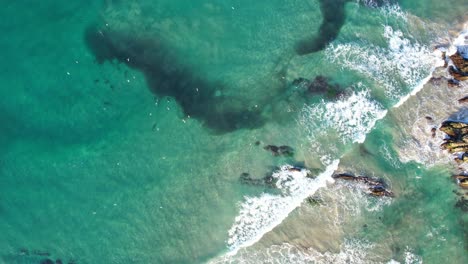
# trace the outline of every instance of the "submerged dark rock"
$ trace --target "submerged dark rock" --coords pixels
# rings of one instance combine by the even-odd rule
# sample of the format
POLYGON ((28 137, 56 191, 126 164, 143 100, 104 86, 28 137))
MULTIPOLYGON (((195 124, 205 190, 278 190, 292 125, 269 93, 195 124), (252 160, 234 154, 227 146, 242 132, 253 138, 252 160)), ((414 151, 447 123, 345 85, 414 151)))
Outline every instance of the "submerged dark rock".
POLYGON ((49 256, 52 255, 48 252, 41 251, 35 250, 31 252, 33 253, 32 254, 39 256, 49 256))
POLYGON ((459 208, 460 209, 464 212, 468 212, 468 199, 467 199, 464 197, 460 197, 457 201, 455 205, 455 207, 459 208))
POLYGON ((264 149, 270 151, 273 155, 274 156, 293 156, 294 154, 294 150, 292 147, 284 145, 280 146, 270 145, 268 145, 264 147, 264 149))
MULTIPOLYGON (((275 189, 279 187, 277 185, 279 178, 275 176, 275 172, 281 171, 284 172, 293 172, 291 173, 300 172, 307 172, 306 177, 313 178, 313 176, 306 168, 297 166, 292 166, 288 165, 282 168, 276 167, 272 168, 271 172, 266 173, 264 177, 260 178, 252 177, 249 173, 245 172, 241 174, 239 179, 242 184, 245 184, 258 186, 262 186, 275 189)), ((294 179, 294 177, 288 174, 287 179, 283 179, 280 181, 286 182, 294 179)))
POLYGON ((40 261, 40 264, 54 264, 54 261, 50 259, 44 259, 40 261))
POLYGON ((265 180, 264 179, 260 179, 252 178, 252 176, 248 173, 245 172, 240 175, 240 182, 244 184, 255 185, 263 185, 265 184, 265 180))
POLYGON ((339 174, 334 174, 332 177, 335 179, 343 180, 348 181, 353 181, 362 183, 366 185, 367 187, 367 193, 373 196, 385 196, 392 197, 394 196, 393 192, 389 191, 386 187, 386 185, 382 179, 368 177, 366 176, 356 176, 352 174, 348 173, 341 173, 339 174))
POLYGON ((321 75, 317 75, 315 79, 311 81, 302 77, 294 80, 291 84, 295 86, 305 90, 309 95, 323 95, 329 99, 335 99, 339 97, 344 94, 344 90, 337 84, 332 84, 329 78, 321 75))
POLYGON ((321 198, 313 196, 310 196, 306 198, 306 201, 309 205, 314 206, 319 206, 324 204, 324 202, 321 198))
POLYGON ((142 72, 150 89, 159 96, 166 96, 174 98, 182 108, 184 114, 196 118, 213 131, 219 133, 230 132, 241 128, 252 129, 262 126, 265 122, 259 108, 252 108, 245 102, 245 98, 237 98, 220 96, 218 91, 225 90, 224 84, 208 80, 193 68, 186 64, 171 51, 161 39, 154 36, 149 37, 141 36, 131 33, 113 31, 107 28, 89 27, 85 33, 85 41, 90 50, 94 55, 98 63, 117 61, 142 72))
POLYGON ((256 186, 263 186, 272 188, 276 188, 276 185, 277 179, 270 174, 268 174, 264 177, 262 178, 255 178, 253 177, 248 173, 245 172, 240 175, 240 182, 243 184, 251 185, 256 186))

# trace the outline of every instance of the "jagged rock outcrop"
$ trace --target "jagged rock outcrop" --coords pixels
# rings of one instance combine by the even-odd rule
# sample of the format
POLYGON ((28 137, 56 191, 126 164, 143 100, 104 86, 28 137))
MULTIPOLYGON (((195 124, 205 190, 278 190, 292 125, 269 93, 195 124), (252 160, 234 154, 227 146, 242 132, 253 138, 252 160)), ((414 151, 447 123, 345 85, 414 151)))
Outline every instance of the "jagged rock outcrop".
POLYGON ((461 153, 456 160, 462 162, 467 160, 468 146, 468 124, 464 122, 450 121, 444 121, 439 129, 439 130, 443 131, 448 137, 444 139, 444 143, 441 146, 442 148, 447 150, 451 153, 461 153))
POLYGON ((453 65, 449 66, 449 73, 453 76, 455 80, 462 81, 468 80, 468 54, 467 56, 468 47, 467 45, 457 46, 457 52, 449 57, 453 64, 453 65))
POLYGON ((453 176, 459 186, 465 189, 468 189, 468 175, 462 174, 458 175, 453 176))

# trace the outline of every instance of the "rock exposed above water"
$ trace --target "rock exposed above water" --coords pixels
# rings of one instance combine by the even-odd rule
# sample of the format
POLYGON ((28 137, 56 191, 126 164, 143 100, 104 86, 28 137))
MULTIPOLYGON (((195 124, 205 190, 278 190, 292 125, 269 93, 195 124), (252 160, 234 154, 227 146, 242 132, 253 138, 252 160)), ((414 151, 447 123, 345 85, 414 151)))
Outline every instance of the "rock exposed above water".
POLYGON ((346 173, 340 173, 342 174, 337 174, 333 175, 334 180, 335 179, 339 179, 349 181, 353 181, 365 184, 367 187, 367 193, 373 196, 386 196, 393 197, 394 195, 392 192, 387 189, 385 184, 383 180, 381 179, 368 177, 366 176, 356 176, 352 174, 346 173))
POLYGON ((468 189, 468 175, 462 174, 458 175, 453 176, 459 186, 465 189, 468 189))
POLYGON ((453 66, 450 66, 449 69, 450 74, 457 80, 462 81, 468 80, 468 61, 467 57, 466 50, 468 50, 468 46, 458 46, 457 48, 457 52, 449 57, 453 63, 453 66))
POLYGON ((441 124, 440 130, 447 134, 448 137, 444 139, 444 143, 441 146, 442 148, 447 150, 451 153, 461 153, 461 161, 465 160, 466 154, 468 151, 468 124, 463 122, 446 121, 441 124))
POLYGON ((461 104, 464 103, 468 103, 468 95, 464 97, 459 99, 458 98, 458 102, 461 104))

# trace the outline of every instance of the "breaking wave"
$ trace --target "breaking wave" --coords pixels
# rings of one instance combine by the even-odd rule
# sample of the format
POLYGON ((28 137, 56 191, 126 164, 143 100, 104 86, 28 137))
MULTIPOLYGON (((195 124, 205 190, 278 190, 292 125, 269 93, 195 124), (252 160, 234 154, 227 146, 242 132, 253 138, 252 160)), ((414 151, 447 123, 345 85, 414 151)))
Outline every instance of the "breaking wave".
MULTIPOLYGON (((311 142, 316 142, 316 137, 317 133, 327 133, 331 129, 338 133, 343 143, 352 142, 356 142, 360 143, 364 142, 366 134, 371 130, 377 120, 383 118, 386 114, 386 110, 377 102, 372 100, 368 90, 363 90, 358 92, 354 92, 348 97, 343 97, 337 101, 327 102, 323 100, 318 104, 304 107, 300 118, 300 122, 302 126, 309 129, 310 138, 311 142)), ((358 86, 362 86, 360 83, 358 86)))
POLYGON ((227 257, 210 263, 242 263, 246 264, 255 263, 306 263, 325 264, 332 263, 339 264, 378 263, 367 260, 368 253, 373 247, 373 245, 367 242, 358 240, 346 240, 341 246, 340 251, 336 253, 327 251, 328 252, 320 252, 311 248, 299 248, 290 244, 286 243, 279 245, 275 245, 265 249, 252 252, 244 251, 233 257, 227 257))
POLYGON ((431 73, 435 65, 441 61, 440 54, 432 51, 427 47, 416 42, 412 43, 408 38, 405 38, 403 32, 399 30, 395 30, 389 26, 384 26, 382 34, 387 43, 387 47, 382 47, 372 44, 354 43, 336 44, 332 44, 327 48, 326 53, 327 58, 333 62, 340 63, 342 67, 356 71, 365 76, 384 88, 385 95, 393 101, 398 101, 407 93, 409 88, 414 88, 431 73))
POLYGON ((229 232, 229 236, 228 243, 230 251, 228 255, 233 255, 241 248, 247 247, 252 245, 261 239, 263 235, 270 231, 279 224, 296 208, 301 205, 304 199, 316 192, 320 187, 325 187, 327 181, 333 181, 331 176, 338 166, 338 160, 335 160, 317 177, 313 179, 307 176, 311 173, 304 169, 299 171, 288 165, 282 166, 279 171, 275 172, 272 176, 276 181, 276 187, 280 190, 281 194, 275 195, 265 193, 258 197, 245 197, 245 201, 240 206, 240 212, 229 232))

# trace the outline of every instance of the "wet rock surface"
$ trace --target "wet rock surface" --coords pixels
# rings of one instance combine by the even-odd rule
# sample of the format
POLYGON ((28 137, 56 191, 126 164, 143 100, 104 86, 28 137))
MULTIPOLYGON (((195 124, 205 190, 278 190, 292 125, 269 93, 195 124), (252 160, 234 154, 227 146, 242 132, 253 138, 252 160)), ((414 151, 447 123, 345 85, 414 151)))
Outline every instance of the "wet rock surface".
POLYGON ((449 66, 449 71, 450 73, 454 78, 455 79, 459 81, 463 81, 468 80, 468 59, 467 54, 468 46, 464 45, 457 47, 457 52, 449 57, 453 64, 453 65, 449 66))
POLYGON ((448 121, 444 121, 439 129, 439 130, 443 131, 447 136, 444 140, 444 142, 441 146, 442 148, 447 150, 451 153, 461 153, 461 162, 468 151, 468 124, 464 122, 448 121))
POLYGON ((458 98, 458 102, 461 104, 464 103, 468 103, 468 95, 464 97, 459 99, 458 98))
POLYGON ((456 181, 459 186, 465 189, 468 189, 468 174, 462 174, 458 175, 454 175, 453 177, 456 181))
POLYGON ((364 176, 356 176, 352 174, 348 173, 341 173, 339 174, 334 174, 333 177, 334 179, 354 182, 361 183, 365 185, 367 189, 366 192, 371 195, 374 196, 383 196, 394 197, 394 193, 389 190, 388 190, 386 185, 382 179, 375 178, 364 176))

